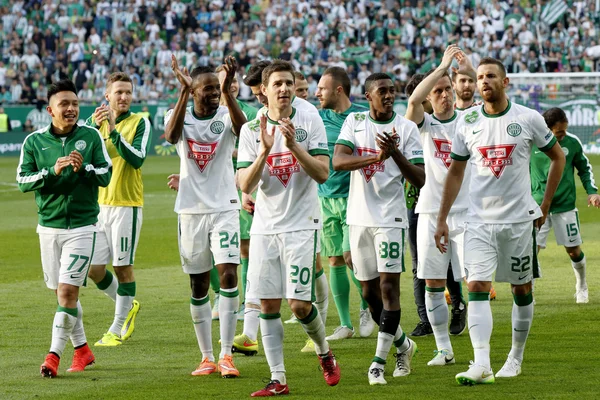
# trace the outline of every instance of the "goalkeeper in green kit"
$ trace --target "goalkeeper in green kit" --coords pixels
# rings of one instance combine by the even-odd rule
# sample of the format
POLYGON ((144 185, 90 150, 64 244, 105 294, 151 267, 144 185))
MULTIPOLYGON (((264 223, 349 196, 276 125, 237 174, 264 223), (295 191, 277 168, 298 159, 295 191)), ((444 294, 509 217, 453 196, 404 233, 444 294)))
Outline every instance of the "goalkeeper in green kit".
MULTIPOLYGON (((585 190, 588 195, 588 206, 600 207, 600 197, 594 178, 591 164, 583 151, 582 143, 577 136, 567 132, 568 122, 565 112, 559 108, 551 108, 543 114, 546 124, 558 141, 566 157, 566 165, 559 185, 554 196, 546 221, 538 233, 537 238, 538 249, 544 249, 550 229, 554 228, 557 244, 564 246, 570 258, 576 280, 576 290, 575 297, 577 303, 588 303, 588 288, 586 280, 586 258, 580 246, 582 243, 578 213, 575 205, 576 201, 576 191, 574 173, 576 169, 585 190)), ((538 204, 541 204, 546 184, 550 160, 538 149, 534 146, 530 167, 533 196, 538 204)))

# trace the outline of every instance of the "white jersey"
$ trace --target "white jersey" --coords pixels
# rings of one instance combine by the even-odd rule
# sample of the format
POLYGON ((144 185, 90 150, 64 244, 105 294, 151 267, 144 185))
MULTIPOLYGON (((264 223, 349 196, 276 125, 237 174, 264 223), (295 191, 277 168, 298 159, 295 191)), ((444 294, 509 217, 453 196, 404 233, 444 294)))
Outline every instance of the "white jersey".
MULTIPOLYGON (((307 112, 314 113, 318 114, 318 109, 311 103, 299 97, 295 96, 294 97, 291 104, 294 109, 301 113, 307 112)), ((261 115, 267 112, 268 108, 263 106, 257 113, 257 119, 261 115)))
MULTIPOLYGON (((386 160, 351 172, 351 176, 348 200, 347 217, 347 224, 369 227, 391 227, 408 228, 408 223, 403 184, 404 179, 399 167, 391 157, 386 160)), ((412 164, 423 163, 423 153, 416 124, 395 113, 389 121, 381 122, 372 120, 368 111, 356 113, 350 113, 343 124, 337 143, 351 148, 354 155, 362 156, 375 155, 380 151, 376 141, 376 134, 384 131, 391 134, 394 126, 398 135, 398 149, 412 164)))
MULTIPOLYGON (((447 120, 439 120, 432 115, 425 113, 423 122, 419 125, 425 163, 426 182, 421 190, 415 211, 420 214, 430 214, 439 212, 443 189, 446 177, 451 161, 451 147, 455 132, 456 124, 463 111, 455 111, 453 117, 447 120)), ((468 209, 468 189, 470 178, 470 169, 466 168, 462 186, 452 207, 450 213, 462 211, 468 209)))
POLYGON ((452 158, 456 160, 469 160, 471 172, 467 221, 472 222, 503 224, 525 222, 535 220, 543 214, 532 196, 529 167, 532 148, 533 144, 543 151, 549 150, 554 144, 556 140, 548 128, 542 116, 536 111, 509 101, 507 109, 500 114, 490 115, 485 112, 482 106, 472 108, 461 115, 457 124, 455 137, 452 143, 452 158))
MULTIPOLYGON (((231 156, 235 146, 236 138, 233 133, 231 120, 227 106, 220 106, 214 115, 202 118, 196 117, 191 106, 186 111, 182 135, 176 145, 177 152, 180 158, 180 177, 179 188, 175 204, 175 212, 182 214, 198 214, 213 213, 240 209, 231 156)), ((166 126, 174 113, 171 109, 164 118, 166 126)))
MULTIPOLYGON (((304 170, 296 158, 284 144, 284 139, 278 128, 279 124, 275 121, 267 119, 267 128, 269 132, 276 126, 274 144, 270 152, 259 183, 254 216, 250 234, 272 234, 302 230, 315 230, 321 228, 321 216, 317 193, 317 183, 304 170)), ((328 156, 327 141, 324 124, 317 113, 300 112, 294 109, 290 118, 296 130, 296 140, 300 146, 310 154, 328 156)), ((260 151, 260 119, 245 123, 241 131, 238 153, 238 168, 247 168, 255 161, 260 151)))

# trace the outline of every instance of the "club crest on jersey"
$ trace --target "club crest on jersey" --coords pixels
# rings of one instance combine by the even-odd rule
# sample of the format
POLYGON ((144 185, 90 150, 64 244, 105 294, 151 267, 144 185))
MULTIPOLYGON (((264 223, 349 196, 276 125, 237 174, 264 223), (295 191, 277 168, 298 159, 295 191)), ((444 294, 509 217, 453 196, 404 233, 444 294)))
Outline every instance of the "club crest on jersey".
POLYGON ((286 188, 291 178, 292 174, 300 171, 300 167, 294 155, 290 152, 280 153, 270 154, 267 159, 267 163, 269 170, 269 175, 277 177, 286 188))
POLYGON ((507 132, 510 136, 515 137, 520 135, 522 131, 522 127, 517 123, 512 123, 507 126, 507 132))
POLYGON ((479 113, 475 110, 466 115, 464 118, 465 122, 471 124, 475 122, 476 122, 479 117, 479 113))
POLYGON ((209 163, 214 157, 214 155, 218 142, 210 143, 201 143, 187 138, 189 149, 188 154, 188 158, 194 160, 199 168, 202 173, 209 163))
POLYGON ((436 150, 434 153, 435 158, 441 159, 446 168, 448 169, 451 163, 451 141, 445 139, 433 138, 432 137, 436 150))
POLYGON ((364 121, 366 117, 365 114, 361 113, 356 113, 355 116, 355 120, 361 122, 359 121, 364 121))
POLYGON ((301 128, 297 128, 295 131, 295 138, 296 142, 302 142, 306 140, 308 135, 307 131, 301 128))
MULTIPOLYGON (((361 169, 363 176, 367 183, 372 179, 373 175, 377 172, 382 172, 386 169, 383 161, 379 161, 361 169)), ((373 149, 368 148, 358 147, 357 150, 359 156, 376 155, 378 154, 378 151, 373 149)))
POLYGON ((503 172, 506 166, 513 164, 511 156, 517 144, 500 144, 502 145, 483 146, 477 148, 484 159, 483 166, 488 166, 496 178, 499 179, 503 172))
POLYGON ((565 156, 568 156, 569 152, 569 149, 566 147, 561 147, 562 150, 565 156))
POLYGON ((221 134, 224 130, 225 126, 223 122, 221 121, 215 121, 211 123, 209 128, 212 133, 215 134, 221 134))
POLYGON ((260 120, 258 119, 256 119, 248 123, 248 128, 252 131, 259 131, 260 125, 260 120))
POLYGON ((83 140, 78 140, 75 144, 75 148, 80 151, 83 151, 86 147, 86 142, 83 140))

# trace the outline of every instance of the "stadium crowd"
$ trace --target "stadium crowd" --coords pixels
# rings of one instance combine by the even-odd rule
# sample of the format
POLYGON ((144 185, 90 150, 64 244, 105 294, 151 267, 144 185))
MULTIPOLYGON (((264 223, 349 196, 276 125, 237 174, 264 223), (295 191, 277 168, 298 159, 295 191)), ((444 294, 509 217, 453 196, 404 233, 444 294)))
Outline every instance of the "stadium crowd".
MULTIPOLYGON (((84 102, 97 102, 103 98, 105 82, 109 74, 116 71, 126 71, 133 78, 136 101, 153 104, 161 100, 175 100, 177 96, 176 80, 170 68, 172 53, 189 69, 195 66, 220 66, 227 55, 234 55, 239 62, 239 75, 244 75, 247 67, 258 60, 279 58, 293 62, 296 68, 307 76, 310 96, 314 96, 319 75, 329 66, 344 67, 352 79, 353 98, 362 97, 364 81, 371 73, 382 72, 390 74, 401 92, 412 74, 426 72, 439 64, 446 43, 458 43, 475 66, 485 56, 496 57, 506 65, 508 72, 585 72, 600 71, 600 15, 595 0, 500 1, 464 0, 433 1, 413 0, 354 1, 284 0, 209 0, 183 1, 151 0, 119 1, 43 0, 13 1, 1 0, 0 5, 0 42, 2 46, 2 58, 0 62, 0 104, 29 104, 46 101, 48 84, 67 77, 75 82, 79 97, 84 102)), ((251 90, 242 84, 240 90, 240 98, 252 99, 251 90)))

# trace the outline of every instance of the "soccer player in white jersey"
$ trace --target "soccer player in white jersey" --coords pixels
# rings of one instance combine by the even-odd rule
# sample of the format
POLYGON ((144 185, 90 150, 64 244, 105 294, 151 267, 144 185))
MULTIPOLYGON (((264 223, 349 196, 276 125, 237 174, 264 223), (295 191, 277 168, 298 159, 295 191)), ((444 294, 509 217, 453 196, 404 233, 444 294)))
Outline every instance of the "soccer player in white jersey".
POLYGON ((237 266, 239 262, 239 204, 231 158, 237 135, 246 119, 230 90, 230 86, 236 70, 236 62, 231 56, 226 59, 227 78, 220 84, 216 75, 210 68, 198 67, 189 74, 186 69, 180 70, 176 58, 172 55, 172 69, 181 85, 181 91, 174 109, 165 115, 165 136, 167 141, 176 145, 180 160, 180 180, 175 209, 179 216, 179 248, 184 272, 189 274, 192 292, 190 310, 198 342, 203 358, 201 364, 191 375, 209 375, 220 370, 222 377, 237 377, 239 372, 232 362, 231 351, 239 304, 237 285, 237 266), (213 259, 220 276, 220 300, 219 305, 221 348, 218 364, 214 363, 211 328, 211 310, 208 292, 213 259), (219 105, 221 95, 225 97, 227 107, 219 105), (190 93, 193 99, 193 106, 187 107, 190 93))
MULTIPOLYGON (((415 89, 408 102, 406 117, 417 124, 420 131, 427 178, 415 210, 419 215, 417 230, 417 246, 419 255, 417 273, 418 279, 425 279, 425 303, 428 319, 431 324, 437 347, 432 360, 427 363, 431 366, 453 364, 455 360, 448 329, 448 307, 444 294, 448 272, 448 265, 451 261, 454 279, 460 281, 464 278, 463 255, 464 223, 466 211, 468 207, 468 188, 466 184, 462 185, 459 195, 452 208, 447 222, 450 227, 450 241, 447 252, 442 254, 437 250, 433 236, 436 226, 437 215, 442 194, 443 184, 451 162, 450 155, 451 144, 454 136, 456 121, 462 112, 454 110, 454 93, 448 69, 456 57, 464 61, 465 57, 457 45, 449 45, 438 68, 430 71, 415 89), (425 113, 422 103, 427 100, 433 107, 433 115, 425 113)), ((467 171, 466 183, 470 172, 467 171)))
MULTIPOLYGON (((258 341, 257 339, 260 322, 259 318, 260 308, 260 300, 247 297, 245 301, 244 322, 242 334, 236 336, 233 343, 234 351, 249 355, 257 354, 258 349, 258 341)), ((268 109, 268 97, 261 92, 262 78, 262 72, 272 62, 268 61, 259 61, 250 67, 244 81, 249 87, 257 99, 263 106, 258 112, 258 116, 265 114, 268 109)), ((321 263, 320 256, 318 256, 316 262, 315 297, 315 305, 324 324, 326 320, 328 307, 328 297, 329 289, 327 279, 322 268, 321 263)), ((304 99, 294 95, 293 94, 291 103, 293 108, 302 113, 306 112, 318 115, 318 109, 309 102, 304 99)), ((251 194, 243 194, 242 199, 242 205, 253 206, 255 200, 251 194)), ((314 344, 309 337, 301 352, 315 352, 314 344)), ((291 318, 284 322, 287 324, 299 322, 293 313, 291 318)), ((317 254, 320 255, 320 244, 318 241, 317 246, 317 254)))
POLYGON ((400 325, 400 275, 404 270, 404 254, 405 232, 408 227, 408 220, 403 188, 405 179, 420 188, 425 183, 425 174, 423 166, 423 155, 417 127, 414 123, 395 113, 393 109, 395 97, 394 85, 388 74, 376 73, 368 77, 365 82, 366 97, 369 102, 369 111, 349 114, 344 123, 334 151, 333 167, 337 170, 352 171, 348 199, 347 222, 349 226, 350 245, 355 274, 362 286, 363 296, 369 304, 374 320, 379 322, 379 331, 375 356, 367 374, 370 385, 385 384, 384 371, 387 357, 393 342, 397 346, 395 377, 409 375, 411 371, 411 360, 418 346, 404 334, 400 325))
POLYGON ((327 384, 333 386, 339 382, 340 370, 325 338, 325 327, 316 307, 312 304, 317 242, 317 230, 321 228, 321 219, 317 193, 317 183, 323 183, 328 177, 329 166, 325 128, 318 114, 301 112, 292 107, 292 98, 294 91, 294 70, 290 63, 278 59, 264 69, 261 90, 268 100, 268 110, 257 119, 244 125, 240 137, 238 157, 238 181, 243 192, 250 193, 258 186, 255 211, 251 231, 250 254, 247 289, 248 298, 261 299, 260 321, 264 350, 271 372, 271 379, 264 389, 252 393, 252 397, 264 397, 289 393, 285 372, 283 350, 283 327, 280 314, 281 300, 285 298, 304 329, 313 341, 327 384))
POLYGON ((457 383, 465 385, 491 383, 495 380, 490 361, 490 339, 493 325, 489 297, 492 278, 495 271, 496 282, 510 282, 514 299, 512 314, 512 347, 506 362, 495 377, 513 377, 520 374, 525 344, 533 318, 533 297, 530 280, 538 273, 535 246, 535 226, 542 227, 565 165, 564 155, 541 115, 534 110, 513 103, 506 97, 505 90, 509 83, 504 66, 500 61, 487 57, 482 59, 477 69, 477 85, 484 102, 482 106, 471 108, 460 116, 452 142, 451 161, 442 196, 435 235, 436 246, 442 253, 448 250, 450 231, 447 221, 453 204, 459 195, 466 169, 472 170, 469 182, 469 202, 466 220, 464 243, 465 268, 469 290, 468 325, 474 352, 474 361, 468 370, 456 375, 457 383), (541 207, 537 205, 531 194, 529 167, 530 153, 534 144, 552 159, 546 189, 541 207))

